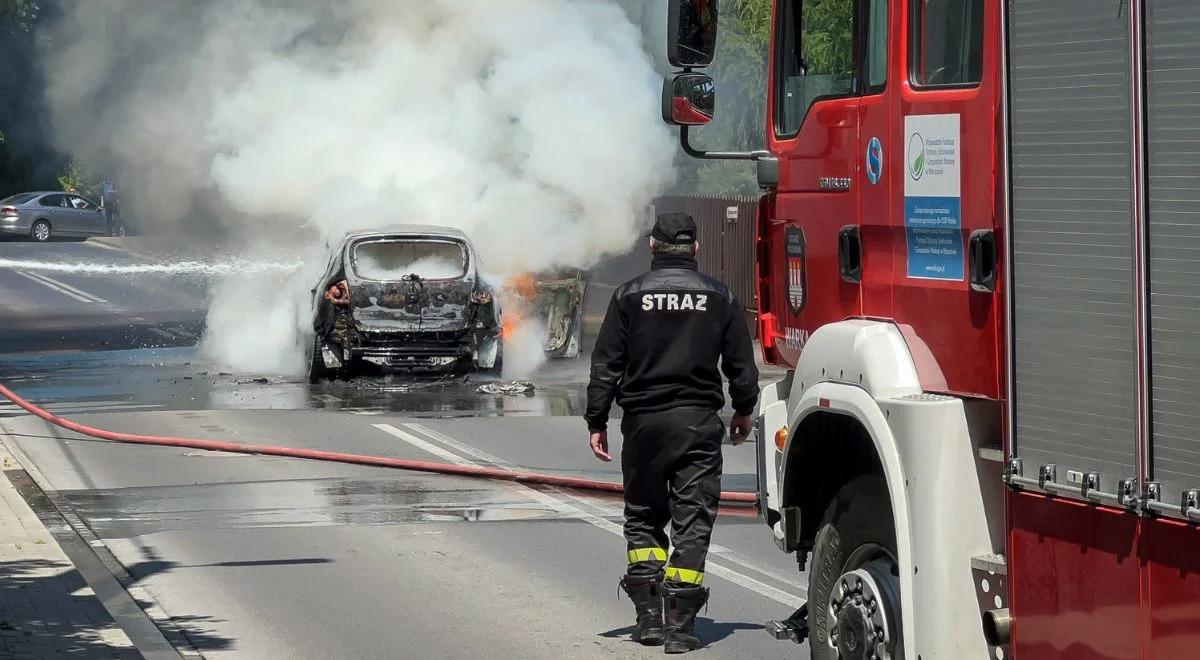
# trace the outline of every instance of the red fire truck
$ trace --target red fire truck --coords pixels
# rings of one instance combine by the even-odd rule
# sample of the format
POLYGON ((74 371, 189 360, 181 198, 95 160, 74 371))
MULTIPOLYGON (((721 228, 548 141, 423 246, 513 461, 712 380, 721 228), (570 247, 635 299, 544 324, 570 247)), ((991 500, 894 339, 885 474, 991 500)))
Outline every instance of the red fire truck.
POLYGON ((778 545, 808 570, 808 605, 775 629, 798 639, 807 634, 813 658, 1004 659, 1200 659, 1200 311, 1200 10, 1190 0, 775 0, 764 152, 704 152, 690 146, 688 128, 713 116, 714 81, 699 70, 712 62, 716 0, 671 0, 668 52, 675 72, 664 85, 664 113, 691 156, 755 160, 763 189, 758 218, 759 330, 766 361, 789 368, 788 377, 764 391, 758 424, 760 509, 778 545))

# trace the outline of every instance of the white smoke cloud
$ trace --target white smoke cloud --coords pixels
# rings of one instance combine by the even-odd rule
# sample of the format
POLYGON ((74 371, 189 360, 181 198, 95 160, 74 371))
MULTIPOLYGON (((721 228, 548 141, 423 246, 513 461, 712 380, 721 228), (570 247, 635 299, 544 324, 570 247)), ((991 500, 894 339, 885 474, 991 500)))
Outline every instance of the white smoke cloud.
POLYGON ((479 249, 489 273, 501 276, 565 265, 588 267, 605 254, 621 253, 635 241, 646 203, 670 181, 674 151, 670 132, 656 117, 660 82, 643 47, 643 36, 620 7, 610 0, 205 0, 109 0, 103 3, 71 3, 54 36, 55 49, 48 62, 51 106, 63 146, 117 166, 121 188, 154 214, 152 225, 187 226, 202 209, 233 207, 244 213, 218 219, 250 251, 244 256, 299 257, 306 265, 290 278, 239 278, 216 288, 204 347, 218 362, 247 371, 296 371, 313 283, 326 264, 325 245, 350 230, 406 223, 442 224, 464 229, 479 249))

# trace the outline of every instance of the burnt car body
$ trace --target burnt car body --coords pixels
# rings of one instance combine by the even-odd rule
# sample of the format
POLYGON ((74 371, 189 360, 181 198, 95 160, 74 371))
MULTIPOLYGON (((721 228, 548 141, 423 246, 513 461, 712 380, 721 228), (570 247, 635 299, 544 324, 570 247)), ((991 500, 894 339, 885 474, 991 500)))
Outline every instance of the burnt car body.
POLYGON ((576 268, 561 268, 556 270, 528 275, 508 284, 503 288, 501 297, 506 300, 506 310, 509 302, 514 302, 518 311, 535 317, 546 329, 543 347, 547 358, 575 358, 579 356, 582 341, 583 303, 587 282, 584 270, 576 268))
POLYGON ((315 334, 308 357, 310 383, 338 375, 351 375, 365 369, 439 374, 479 370, 499 372, 502 349, 500 304, 479 274, 477 253, 466 235, 454 229, 432 226, 409 225, 348 234, 333 250, 327 270, 313 290, 313 329, 315 334))

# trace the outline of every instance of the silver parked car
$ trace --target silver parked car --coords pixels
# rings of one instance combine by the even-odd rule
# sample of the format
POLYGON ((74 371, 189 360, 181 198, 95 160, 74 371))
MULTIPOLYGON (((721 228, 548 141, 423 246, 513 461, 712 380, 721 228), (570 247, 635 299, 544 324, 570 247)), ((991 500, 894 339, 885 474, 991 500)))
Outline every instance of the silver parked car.
POLYGON ((55 237, 68 237, 83 238, 108 234, 108 226, 102 209, 95 203, 80 195, 58 191, 44 191, 16 194, 0 201, 0 235, 30 236, 35 241, 43 242, 55 237))

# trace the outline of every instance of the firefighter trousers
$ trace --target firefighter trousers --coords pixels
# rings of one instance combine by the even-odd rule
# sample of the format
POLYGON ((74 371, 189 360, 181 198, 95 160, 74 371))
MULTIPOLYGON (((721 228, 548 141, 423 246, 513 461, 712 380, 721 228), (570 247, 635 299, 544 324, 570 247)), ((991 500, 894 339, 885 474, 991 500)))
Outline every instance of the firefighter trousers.
POLYGON ((625 517, 624 534, 627 541, 628 575, 638 577, 665 575, 667 586, 689 587, 702 585, 704 567, 719 503, 724 425, 716 411, 702 408, 679 408, 669 411, 627 415, 622 419, 623 446, 621 459, 624 485, 625 517), (669 541, 673 543, 674 548, 668 562, 669 541), (672 527, 669 539, 665 530, 668 524, 672 527))

